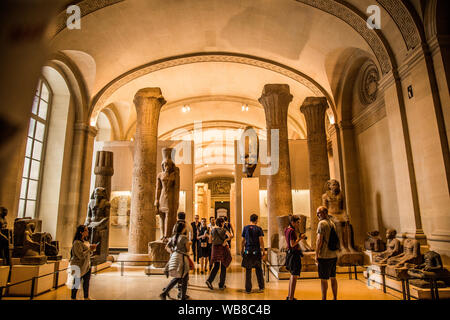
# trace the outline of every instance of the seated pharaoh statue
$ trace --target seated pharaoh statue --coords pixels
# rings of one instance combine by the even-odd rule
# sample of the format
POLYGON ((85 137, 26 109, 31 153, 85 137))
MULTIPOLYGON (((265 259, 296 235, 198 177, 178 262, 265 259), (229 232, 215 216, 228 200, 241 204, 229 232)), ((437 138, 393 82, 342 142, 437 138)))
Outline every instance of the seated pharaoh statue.
POLYGON ((24 234, 23 249, 23 257, 21 257, 20 262, 21 264, 34 265, 38 265, 43 264, 47 262, 47 258, 44 253, 44 244, 43 233, 35 233, 35 223, 29 223, 26 227, 24 234))
POLYGON ((45 233, 43 237, 44 243, 44 248, 45 256, 46 254, 48 260, 61 260, 63 255, 59 255, 59 242, 57 241, 52 241, 52 237, 50 233, 45 233))
POLYGON ((90 236, 90 244, 98 244, 92 260, 93 264, 95 265, 106 262, 109 248, 109 229, 110 207, 110 203, 108 199, 106 189, 102 187, 96 187, 91 197, 91 199, 88 205, 88 213, 84 224, 88 227, 90 236))
POLYGON ((416 267, 408 270, 408 275, 417 280, 410 280, 411 284, 420 287, 429 287, 429 281, 423 279, 431 279, 441 281, 437 284, 441 287, 450 286, 450 272, 444 268, 442 263, 441 256, 437 253, 433 251, 429 251, 424 254, 424 262, 416 267))
POLYGON ((322 205, 328 208, 328 213, 335 224, 337 228, 336 232, 337 231, 340 243, 340 251, 343 253, 356 253, 357 251, 352 247, 353 239, 353 235, 348 214, 344 208, 344 197, 341 191, 339 182, 333 178, 327 182, 327 191, 322 196, 322 205))
POLYGON ((369 251, 377 252, 381 252, 385 250, 385 244, 381 238, 379 231, 372 231, 367 233, 368 237, 365 241, 365 249, 369 251))
POLYGON ((409 268, 414 267, 422 262, 422 257, 420 253, 420 244, 417 240, 411 239, 406 239, 403 244, 403 253, 399 255, 391 257, 387 260, 387 264, 396 268, 409 268))
POLYGON ((395 238, 397 233, 395 229, 388 229, 386 232, 387 245, 387 249, 384 251, 374 256, 374 262, 378 264, 386 264, 388 259, 397 255, 401 254, 401 244, 399 240, 395 238))

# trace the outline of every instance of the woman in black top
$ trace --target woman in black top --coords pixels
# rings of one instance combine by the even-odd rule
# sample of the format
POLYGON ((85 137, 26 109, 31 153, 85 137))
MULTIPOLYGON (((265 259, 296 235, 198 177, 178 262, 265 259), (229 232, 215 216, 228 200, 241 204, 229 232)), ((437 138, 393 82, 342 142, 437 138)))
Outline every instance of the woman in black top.
POLYGON ((208 258, 210 254, 210 249, 208 245, 210 234, 209 235, 209 230, 206 224, 206 218, 202 218, 201 220, 201 224, 197 231, 197 238, 199 242, 199 249, 198 256, 201 268, 201 274, 206 273, 206 271, 208 263, 208 258))
POLYGON ((305 237, 304 233, 297 236, 297 231, 300 221, 299 217, 290 214, 289 219, 289 226, 285 230, 285 234, 286 242, 288 250, 286 257, 286 267, 291 273, 289 285, 289 291, 288 296, 286 300, 296 300, 294 297, 297 279, 300 275, 302 265, 301 264, 302 251, 301 251, 299 243, 305 237))

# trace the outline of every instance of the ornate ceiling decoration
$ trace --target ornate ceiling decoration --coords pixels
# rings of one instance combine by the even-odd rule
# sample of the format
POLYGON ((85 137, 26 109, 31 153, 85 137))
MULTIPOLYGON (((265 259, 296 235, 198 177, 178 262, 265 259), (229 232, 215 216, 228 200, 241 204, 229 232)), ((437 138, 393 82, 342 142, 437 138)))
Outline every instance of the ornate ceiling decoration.
POLYGON ((377 68, 373 61, 369 61, 363 65, 361 69, 361 74, 359 87, 359 94, 361 102, 365 105, 368 105, 372 103, 376 100, 378 92, 378 83, 380 79, 380 76, 377 68))
POLYGON ((412 17, 407 9, 400 0, 377 0, 378 3, 387 11, 394 21, 399 28, 405 42, 408 50, 413 49, 419 45, 421 40, 415 23, 412 17))
POLYGON ((333 15, 347 23, 349 25, 363 37, 372 49, 381 67, 383 74, 387 74, 392 68, 390 57, 386 48, 383 42, 375 31, 368 28, 365 16, 357 13, 356 9, 351 9, 344 1, 338 0, 295 0, 297 1, 321 10, 333 15))

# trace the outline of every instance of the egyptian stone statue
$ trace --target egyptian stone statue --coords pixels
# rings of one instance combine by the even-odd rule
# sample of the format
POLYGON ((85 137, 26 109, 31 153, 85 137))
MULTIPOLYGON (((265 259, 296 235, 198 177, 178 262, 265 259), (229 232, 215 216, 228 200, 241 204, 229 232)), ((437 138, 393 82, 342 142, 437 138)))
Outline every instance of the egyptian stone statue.
POLYGON ((9 237, 9 231, 7 228, 7 222, 6 218, 8 211, 5 207, 0 207, 0 259, 3 259, 5 264, 8 265, 10 264, 9 243, 10 242, 9 237))
MULTIPOLYGON (((437 252, 429 251, 424 254, 424 263, 412 269, 408 269, 408 275, 413 278, 418 279, 430 279, 430 278, 444 281, 447 286, 450 282, 450 272, 444 268, 442 263, 441 256, 437 252)), ((428 287, 429 285, 428 281, 414 281, 410 282, 414 285, 421 287, 428 287)))
POLYGON ((349 218, 344 208, 344 197, 341 191, 339 181, 332 179, 327 182, 327 191, 322 196, 322 205, 328 208, 328 213, 331 217, 332 221, 335 223, 340 242, 340 250, 343 252, 356 252, 352 245, 353 241, 352 236, 352 231, 350 223, 349 218))
POLYGON ((396 237, 397 232, 393 229, 388 229, 386 232, 387 245, 387 249, 384 251, 374 256, 374 262, 381 264, 385 264, 389 258, 394 257, 400 254, 401 254, 401 246, 400 242, 396 237))
POLYGON ((180 177, 179 169, 172 160, 172 152, 173 148, 162 148, 162 154, 163 158, 161 166, 163 171, 158 174, 156 184, 156 193, 155 206, 158 214, 161 220, 161 239, 166 242, 170 238, 172 230, 177 220, 177 213, 179 205, 180 177))
POLYGON ((23 256, 20 260, 22 264, 43 264, 47 262, 47 258, 44 254, 44 248, 43 233, 35 233, 35 223, 28 223, 26 227, 24 234, 23 249, 23 256))
POLYGON ((94 244, 98 243, 93 259, 93 263, 97 264, 105 262, 107 257, 109 245, 109 229, 110 207, 110 203, 108 198, 106 189, 102 187, 96 187, 92 194, 88 207, 87 217, 84 224, 89 228, 90 243, 94 244))
POLYGON ((244 129, 240 141, 240 146, 244 152, 243 151, 244 156, 243 163, 243 172, 248 178, 252 177, 257 165, 259 156, 259 139, 254 128, 249 126, 244 129), (248 145, 246 145, 246 137, 248 137, 248 145))
POLYGON ((52 237, 50 233, 45 233, 43 237, 44 243, 44 250, 46 257, 47 255, 48 260, 59 260, 63 257, 59 254, 59 242, 57 241, 52 241, 52 237))
POLYGON ((406 239, 403 244, 403 253, 399 255, 392 257, 387 260, 387 264, 395 267, 396 268, 409 267, 417 265, 421 263, 422 258, 420 252, 420 244, 417 240, 411 239, 406 239))
POLYGON ((368 237, 365 241, 365 249, 370 251, 377 252, 381 252, 385 250, 385 244, 381 238, 380 235, 379 231, 370 231, 372 232, 367 232, 368 237))

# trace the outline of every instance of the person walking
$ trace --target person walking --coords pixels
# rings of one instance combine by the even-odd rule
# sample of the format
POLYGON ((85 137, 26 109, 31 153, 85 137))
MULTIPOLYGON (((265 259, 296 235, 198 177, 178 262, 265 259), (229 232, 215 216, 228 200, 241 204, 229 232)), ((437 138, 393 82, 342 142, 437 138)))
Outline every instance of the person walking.
POLYGON ((329 217, 328 214, 328 209, 324 206, 320 206, 317 210, 317 216, 319 220, 317 231, 317 236, 315 260, 318 267, 318 272, 321 282, 322 300, 327 300, 328 279, 330 279, 334 300, 337 300, 338 286, 336 278, 337 250, 331 250, 336 248, 333 247, 332 242, 338 241, 336 231, 336 227, 329 217), (331 236, 333 232, 337 240, 333 240, 331 236))
POLYGON ((167 244, 166 248, 171 254, 168 264, 168 274, 173 278, 163 290, 159 297, 165 301, 170 291, 175 285, 180 284, 178 287, 179 292, 178 297, 182 300, 187 300, 187 290, 189 278, 189 258, 188 253, 191 244, 186 235, 186 223, 182 221, 178 221, 175 226, 175 231, 167 244))
POLYGON ((285 230, 285 234, 286 242, 288 250, 286 256, 286 260, 285 264, 287 268, 291 275, 290 276, 288 296, 285 300, 298 300, 294 298, 297 281, 297 279, 300 275, 302 265, 301 264, 302 251, 299 245, 300 241, 305 238, 305 234, 299 234, 297 237, 297 232, 299 225, 300 221, 299 217, 290 214, 289 219, 289 226, 285 230))
POLYGON ((250 217, 250 225, 244 226, 242 233, 242 241, 241 245, 242 251, 241 253, 242 257, 242 265, 246 270, 245 293, 251 293, 252 289, 252 283, 251 278, 252 272, 252 268, 255 268, 259 289, 257 292, 259 293, 264 291, 264 280, 262 268, 262 259, 265 259, 264 233, 261 227, 257 226, 258 220, 258 215, 252 214, 250 217))
POLYGON ((71 291, 71 299, 76 301, 76 296, 81 282, 83 282, 83 292, 85 300, 92 300, 89 296, 89 286, 91 274, 91 267, 90 260, 92 253, 96 250, 97 244, 90 244, 88 245, 84 242, 88 240, 89 232, 88 227, 84 225, 79 225, 76 230, 72 245, 70 263, 70 269, 74 278, 71 291))
POLYGON ((192 234, 192 248, 193 258, 194 262, 199 263, 199 248, 198 231, 199 227, 200 229, 199 215, 194 215, 194 220, 191 224, 192 234))
POLYGON ((210 275, 206 281, 206 285, 213 291, 212 281, 213 282, 217 273, 220 267, 220 274, 219 289, 223 290, 227 287, 225 285, 226 275, 226 269, 231 262, 231 254, 228 245, 227 241, 230 237, 229 233, 223 228, 224 220, 219 217, 216 221, 216 227, 212 228, 211 233, 212 243, 212 247, 211 262, 213 265, 210 275))
POLYGON ((207 268, 209 259, 211 253, 209 247, 209 239, 210 237, 209 230, 206 224, 206 218, 202 218, 200 226, 197 231, 198 231, 198 235, 197 236, 199 243, 199 250, 198 255, 200 263, 200 273, 203 274, 207 272, 207 268))

